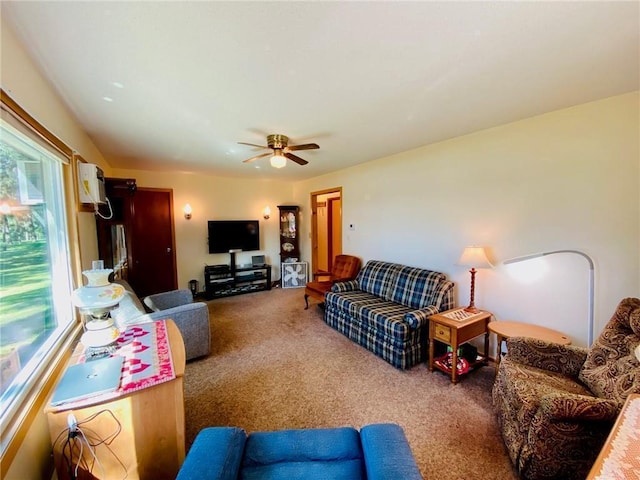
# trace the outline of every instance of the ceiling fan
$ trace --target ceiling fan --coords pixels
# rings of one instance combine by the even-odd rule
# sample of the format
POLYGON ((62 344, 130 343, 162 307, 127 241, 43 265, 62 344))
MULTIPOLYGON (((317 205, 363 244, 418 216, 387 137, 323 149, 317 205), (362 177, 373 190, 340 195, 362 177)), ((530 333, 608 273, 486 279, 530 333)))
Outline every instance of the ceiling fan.
POLYGON ((267 135, 267 146, 259 145, 243 142, 237 142, 241 144, 267 149, 266 148, 273 150, 271 152, 258 155, 243 161, 243 163, 248 163, 267 156, 271 156, 270 162, 273 167, 278 168, 283 168, 286 164, 286 159, 291 160, 300 165, 307 165, 307 161, 291 153, 291 151, 303 150, 320 149, 319 145, 312 143, 297 145, 288 145, 289 139, 287 136, 279 134, 267 135))

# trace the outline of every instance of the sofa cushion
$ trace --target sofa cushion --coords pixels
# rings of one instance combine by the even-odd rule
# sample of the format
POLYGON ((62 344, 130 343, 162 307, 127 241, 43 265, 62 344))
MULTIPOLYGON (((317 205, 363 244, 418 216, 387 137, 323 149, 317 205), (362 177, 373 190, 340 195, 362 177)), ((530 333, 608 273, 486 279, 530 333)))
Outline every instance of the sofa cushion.
POLYGON ((411 326, 405 319, 406 315, 411 313, 412 309, 403 305, 382 299, 374 295, 360 291, 340 293, 339 295, 328 292, 325 298, 326 304, 331 306, 324 309, 335 308, 352 316, 352 322, 368 325, 379 331, 379 335, 403 339, 407 338, 411 326))
POLYGON ((328 292, 325 296, 325 304, 347 313, 352 316, 357 315, 361 308, 367 305, 376 304, 387 303, 385 300, 370 293, 359 290, 355 290, 353 291, 341 292, 337 295, 336 292, 328 292))
POLYGON ((314 479, 355 479, 364 478, 364 470, 363 455, 358 431, 348 427, 343 428, 296 430, 286 430, 270 432, 256 432, 249 435, 244 453, 241 476, 242 479, 281 479, 285 478, 314 479))
POLYGON ((423 308, 435 304, 440 283, 446 281, 446 277, 443 273, 412 267, 402 266, 399 271, 396 277, 395 282, 391 288, 393 293, 391 300, 400 304, 417 309, 423 308))
POLYGON ((579 374, 579 378, 596 396, 616 401, 621 407, 629 393, 640 393, 640 362, 636 357, 634 351, 640 343, 640 299, 634 298, 627 298, 622 301, 608 324, 589 350, 587 357, 579 374))
POLYGON ((392 300, 394 293, 393 288, 395 287, 398 274, 401 268, 401 265, 375 260, 371 260, 366 263, 364 268, 359 273, 356 279, 361 290, 368 293, 372 294, 387 300, 392 300))

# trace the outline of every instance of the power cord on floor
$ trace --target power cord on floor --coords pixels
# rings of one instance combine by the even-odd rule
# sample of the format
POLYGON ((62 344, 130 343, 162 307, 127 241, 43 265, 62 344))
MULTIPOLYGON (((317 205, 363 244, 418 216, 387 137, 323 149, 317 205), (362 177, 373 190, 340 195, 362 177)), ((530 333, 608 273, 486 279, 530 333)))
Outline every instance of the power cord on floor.
POLYGON ((60 432, 54 442, 54 449, 61 441, 61 454, 68 477, 72 480, 77 480, 80 468, 92 478, 106 478, 104 467, 100 461, 96 452, 96 447, 103 445, 117 461, 123 469, 123 480, 128 477, 127 468, 111 448, 111 444, 122 430, 122 426, 112 411, 106 409, 95 413, 78 423, 73 413, 69 413, 67 419, 67 427, 60 432), (115 423, 115 430, 103 438, 90 428, 90 423, 101 415, 109 415, 115 423), (93 472, 97 465, 100 472, 101 477, 94 477, 93 472), (85 448, 90 454, 89 458, 85 459, 85 448))

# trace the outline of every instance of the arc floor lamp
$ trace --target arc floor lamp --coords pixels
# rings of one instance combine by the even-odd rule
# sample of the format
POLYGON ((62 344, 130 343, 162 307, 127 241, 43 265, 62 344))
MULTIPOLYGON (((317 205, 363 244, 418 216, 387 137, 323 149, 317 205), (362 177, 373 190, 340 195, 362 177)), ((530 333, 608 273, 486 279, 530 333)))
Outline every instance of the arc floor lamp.
POLYGON ((563 249, 527 255, 506 260, 502 263, 507 264, 520 262, 549 255, 566 253, 579 255, 586 259, 589 265, 589 299, 588 322, 588 347, 590 347, 593 342, 594 328, 594 271, 595 269, 593 259, 587 254, 579 250, 567 249, 563 249))

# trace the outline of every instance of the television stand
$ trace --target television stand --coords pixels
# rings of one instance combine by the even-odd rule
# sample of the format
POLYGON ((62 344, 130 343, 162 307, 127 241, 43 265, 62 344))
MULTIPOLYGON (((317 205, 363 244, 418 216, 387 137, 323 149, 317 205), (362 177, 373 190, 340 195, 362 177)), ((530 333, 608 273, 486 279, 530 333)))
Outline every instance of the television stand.
POLYGON ((230 252, 231 258, 230 265, 220 265, 206 266, 204 271, 205 285, 205 296, 206 300, 266 290, 271 290, 271 265, 256 266, 250 265, 236 265, 235 260, 235 252, 230 252))

